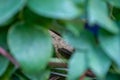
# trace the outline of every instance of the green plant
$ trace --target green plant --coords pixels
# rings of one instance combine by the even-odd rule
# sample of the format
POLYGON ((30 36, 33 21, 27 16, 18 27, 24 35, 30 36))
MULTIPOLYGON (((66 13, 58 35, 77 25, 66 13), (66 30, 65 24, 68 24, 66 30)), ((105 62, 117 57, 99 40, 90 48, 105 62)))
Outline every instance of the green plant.
POLYGON ((49 77, 53 70, 52 69, 56 70, 63 75, 67 74, 67 80, 79 80, 88 79, 84 75, 87 70, 91 70, 95 75, 97 80, 120 80, 120 60, 119 62, 120 54, 120 23, 120 9, 119 0, 0 0, 0 57, 0 80, 28 80, 26 79, 35 80, 48 80, 49 77), (61 60, 68 64, 68 69, 62 69, 61 66, 62 64, 60 59, 56 59, 53 57, 54 53, 53 48, 51 37, 49 34, 48 30, 53 30, 60 33, 64 39, 66 41, 75 48, 75 52, 71 55, 70 59, 61 60), (56 63, 51 65, 47 64, 51 62, 56 63), (60 64, 56 69, 55 64, 60 64))

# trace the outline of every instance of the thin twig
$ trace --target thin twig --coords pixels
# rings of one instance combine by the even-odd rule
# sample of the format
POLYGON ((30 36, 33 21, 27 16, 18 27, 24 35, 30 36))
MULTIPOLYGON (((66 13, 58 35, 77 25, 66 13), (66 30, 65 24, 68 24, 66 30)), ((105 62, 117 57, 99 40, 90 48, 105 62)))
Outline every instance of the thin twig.
POLYGON ((84 80, 84 79, 86 76, 84 73, 80 78, 80 80, 84 80))
POLYGON ((57 77, 53 77, 48 80, 57 80, 61 77, 58 76, 57 77))
POLYGON ((93 71, 87 70, 80 78, 80 80, 85 80, 83 79, 87 76, 88 77, 95 78, 95 75, 91 72, 93 71))
POLYGON ((14 64, 17 69, 19 66, 18 62, 9 54, 6 50, 1 47, 0 48, 0 54, 4 56, 8 59, 14 64))
POLYGON ((87 76, 93 78, 95 78, 95 74, 93 74, 93 72, 89 70, 84 74, 87 76))
POLYGON ((115 17, 113 15, 113 6, 110 6, 110 16, 114 21, 115 19, 115 17))
POLYGON ((67 68, 67 61, 66 60, 62 60, 57 58, 53 58, 53 60, 52 58, 48 64, 50 67, 57 68, 55 67, 63 68, 67 68), (63 63, 63 61, 64 61, 64 62, 63 63))
POLYGON ((51 72, 51 74, 60 76, 65 77, 67 77, 67 75, 65 74, 55 72, 51 72))

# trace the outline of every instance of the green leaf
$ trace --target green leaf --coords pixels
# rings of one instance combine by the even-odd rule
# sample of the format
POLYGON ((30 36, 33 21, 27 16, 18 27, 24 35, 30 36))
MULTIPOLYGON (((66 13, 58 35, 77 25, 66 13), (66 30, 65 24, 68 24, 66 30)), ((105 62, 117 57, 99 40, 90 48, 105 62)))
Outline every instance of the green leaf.
POLYGON ((100 25, 100 27, 112 33, 118 33, 119 31, 119 30, 116 24, 110 19, 108 15, 108 11, 107 4, 106 5, 105 1, 101 0, 89 0, 88 5, 88 17, 90 24, 95 24, 96 23, 100 25))
POLYGON ((84 26, 83 22, 76 22, 78 21, 74 22, 73 21, 69 22, 66 22, 66 27, 68 31, 72 32, 75 36, 79 36, 80 33, 84 27, 84 26))
POLYGON ((20 10, 21 10, 21 9, 24 5, 26 0, 0 0, 0 25, 7 23, 5 22, 7 21, 11 18, 20 10))
POLYGON ((78 37, 78 34, 77 36, 70 32, 68 32, 66 31, 63 35, 64 40, 73 46, 74 48, 82 50, 86 50, 89 49, 89 45, 91 45, 89 43, 93 44, 91 43, 95 44, 94 36, 89 32, 86 30, 81 30, 78 37))
POLYGON ((71 0, 74 2, 78 4, 81 3, 79 4, 84 4, 85 2, 85 0, 71 0))
MULTIPOLYGON (((7 35, 7 29, 5 28, 1 28, 0 31, 0 47, 3 47, 1 48, 7 49, 8 48, 6 39, 7 35)), ((9 63, 9 61, 4 57, 0 55, 0 75, 1 77, 6 70, 9 63)))
POLYGON ((111 65, 111 60, 100 47, 93 47, 93 45, 91 45, 91 49, 92 50, 88 51, 88 56, 89 66, 90 68, 96 75, 97 76, 100 78, 105 78, 106 75, 111 65))
POLYGON ((47 25, 51 25, 49 24, 53 21, 51 19, 47 18, 44 17, 36 14, 30 10, 31 9, 26 8, 23 13, 23 15, 25 22, 29 24, 33 24, 44 25, 45 28, 46 26, 47 25))
POLYGON ((69 68, 68 77, 68 80, 78 80, 80 77, 81 76, 84 74, 88 67, 87 64, 86 53, 81 51, 82 52, 78 51, 74 53, 69 62, 69 66, 68 64, 69 68))
MULTIPOLYGON (((98 47, 97 42, 96 44, 95 39, 93 35, 86 30, 83 30, 83 32, 81 31, 80 35, 77 37, 73 35, 67 34, 63 35, 65 36, 65 40, 66 38, 68 42, 69 40, 69 44, 70 43, 74 46, 76 50, 79 49, 80 51, 84 51, 87 56, 88 56, 87 59, 88 60, 87 63, 92 70, 98 77, 103 78, 106 74, 111 64, 111 61, 107 55, 106 57, 106 54, 99 48, 95 48, 98 47), (102 60, 101 58, 102 56, 102 60)), ((74 63, 74 67, 76 66, 74 63)), ((77 57, 81 58, 80 56, 77 57)), ((79 64, 78 61, 77 63, 79 64)), ((77 79, 72 79, 75 80, 77 79)), ((82 62, 81 64, 83 64, 82 62)), ((76 69, 75 67, 74 69, 76 69)), ((77 62, 77 59, 76 60, 77 62)))
POLYGON ((0 23, 0 27, 5 27, 10 25, 16 18, 16 16, 12 18, 11 18, 3 23, 1 25, 0 23))
POLYGON ((0 55, 0 77, 3 75, 7 68, 9 63, 8 59, 7 59, 4 57, 0 55))
POLYGON ((108 73, 107 78, 106 76, 106 80, 120 80, 120 74, 112 73, 108 73))
POLYGON ((85 79, 83 80, 93 80, 93 79, 89 77, 85 77, 85 79))
POLYGON ((67 0, 28 0, 28 6, 31 10, 40 15, 47 17, 59 19, 72 19, 78 16, 80 12, 77 8, 72 2, 73 1, 67 0))
POLYGON ((94 80, 94 79, 89 77, 85 77, 85 79, 83 80, 94 80))
POLYGON ((0 80, 9 80, 14 72, 15 72, 16 69, 13 67, 15 66, 10 63, 7 69, 4 73, 0 78, 0 80))
POLYGON ((104 31, 101 31, 100 35, 99 33, 99 38, 100 44, 101 46, 108 56, 109 56, 116 62, 119 67, 120 67, 120 59, 119 61, 120 57, 119 59, 120 53, 120 48, 119 50, 120 46, 120 33, 116 35, 111 35, 104 31))
MULTIPOLYGON (((112 10, 112 15, 111 16, 116 22, 119 22, 120 21, 120 14, 117 13, 120 13, 120 8, 113 7, 113 8, 111 7, 111 10, 112 10), (113 10, 112 10, 113 9, 113 10)), ((119 24, 118 24, 118 27, 119 27, 119 24)))
POLYGON ((10 28, 8 35, 8 42, 11 53, 20 64, 20 65, 25 72, 34 73, 40 72, 41 70, 45 69, 45 66, 46 68, 48 62, 51 57, 52 53, 52 44, 50 34, 49 36, 48 31, 40 26, 31 25, 31 27, 29 24, 29 26, 23 23, 19 23, 15 25, 10 28))
POLYGON ((107 0, 110 4, 116 7, 120 8, 120 3, 119 5, 120 1, 120 0, 107 0))
POLYGON ((41 73, 34 75, 28 75, 27 73, 28 78, 32 80, 49 80, 50 72, 51 71, 47 69, 41 73))
POLYGON ((8 49, 7 40, 7 33, 8 29, 4 27, 2 28, 0 28, 0 47, 5 48, 3 49, 8 49))

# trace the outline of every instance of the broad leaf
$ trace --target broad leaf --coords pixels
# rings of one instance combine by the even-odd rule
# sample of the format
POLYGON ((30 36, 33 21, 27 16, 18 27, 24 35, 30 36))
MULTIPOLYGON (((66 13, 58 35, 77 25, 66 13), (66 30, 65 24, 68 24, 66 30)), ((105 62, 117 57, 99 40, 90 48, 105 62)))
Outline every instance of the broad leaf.
MULTIPOLYGON (((87 57, 88 62, 86 63, 90 66, 88 66, 98 77, 103 78, 107 73, 111 64, 111 61, 109 57, 107 56, 106 55, 100 48, 95 48, 98 47, 97 43, 95 43, 95 41, 94 36, 90 33, 86 31, 83 31, 83 33, 82 31, 78 37, 73 36, 75 35, 70 35, 70 32, 69 35, 65 34, 64 37, 65 35, 65 40, 66 38, 68 42, 69 41, 76 49, 80 49, 80 51, 84 51, 85 53, 86 55, 87 53, 88 59, 87 57), (103 58, 101 61, 101 57, 103 58)), ((81 58, 80 56, 77 57, 81 58)), ((81 64, 83 64, 82 62, 81 64)), ((74 69, 76 69, 75 67, 74 69)), ((73 80, 75 80, 74 78, 73 80)), ((76 60, 77 62, 77 59, 76 60)))
POLYGON ((9 62, 8 59, 7 59, 4 57, 0 55, 0 76, 2 76, 6 70, 8 66, 9 62))
POLYGON ((90 34, 92 33, 90 33, 86 30, 82 30, 84 31, 81 31, 79 36, 76 36, 71 33, 66 33, 63 35, 65 40, 69 43, 74 46, 74 48, 78 51, 74 53, 69 62, 69 67, 68 80, 78 80, 76 79, 80 78, 80 76, 88 69, 87 56, 86 58, 87 54, 87 53, 89 49, 91 46, 90 47, 90 42, 93 43, 95 42, 93 42, 94 40, 93 35, 90 34))
POLYGON ((20 65, 25 72, 27 72, 34 73, 39 72, 44 69, 46 68, 44 67, 46 67, 49 60, 52 54, 52 49, 51 38, 48 33, 48 31, 40 26, 31 25, 31 27, 29 24, 29 26, 23 23, 19 23, 10 28, 8 35, 8 42, 11 53, 20 64, 20 65))
POLYGON ((4 27, 0 28, 0 47, 5 48, 3 49, 8 49, 7 40, 7 33, 8 29, 9 28, 4 27))
POLYGON ((107 3, 106 5, 105 1, 101 0, 89 0, 88 3, 88 18, 91 25, 93 24, 97 24, 96 23, 102 26, 100 26, 100 27, 107 30, 112 33, 118 33, 119 31, 119 30, 116 24, 109 18, 108 14, 107 3))
POLYGON ((87 31, 89 30, 84 30, 80 31, 79 35, 77 35, 77 36, 72 33, 68 32, 66 32, 63 34, 64 40, 65 38, 65 41, 72 45, 74 48, 82 50, 86 50, 89 49, 90 45, 89 43, 91 42, 91 45, 93 43, 94 44, 95 43, 94 36, 89 32, 87 31))
POLYGON ((101 46, 108 56, 110 56, 119 66, 120 68, 120 59, 119 61, 120 57, 120 33, 117 35, 111 35, 103 31, 99 34, 99 38, 100 44, 101 46))
POLYGON ((50 72, 51 71, 47 69, 45 70, 41 73, 32 75, 28 75, 27 73, 27 77, 32 80, 49 80, 50 72))
POLYGON ((51 19, 47 18, 44 17, 36 14, 30 10, 31 9, 26 8, 23 13, 23 15, 25 22, 29 24, 33 24, 44 25, 44 28, 47 24, 48 25, 52 22, 51 19))
POLYGON ((71 0, 74 2, 78 4, 84 4, 85 2, 85 0, 71 0))
POLYGON ((72 2, 73 1, 67 0, 28 0, 28 7, 35 12, 40 15, 47 17, 59 19, 72 19, 76 17, 80 12, 72 2))
POLYGON ((84 74, 88 67, 87 64, 86 53, 84 52, 78 51, 74 53, 69 62, 69 69, 68 76, 68 80, 77 80, 84 74))
POLYGON ((9 22, 8 20, 14 16, 20 9, 21 11, 21 9, 24 5, 26 0, 0 0, 0 25, 5 24, 7 20, 9 22))
POLYGON ((120 0, 107 0, 110 4, 116 7, 120 8, 120 0))
POLYGON ((91 49, 92 50, 88 51, 88 56, 89 66, 90 68, 96 75, 97 76, 100 78, 105 78, 106 75, 111 65, 111 60, 100 47, 93 47, 93 45, 91 45, 91 49))
POLYGON ((76 22, 66 22, 66 27, 68 31, 65 32, 71 31, 69 32, 72 32, 75 36, 79 36, 80 32, 83 30, 84 26, 83 22, 79 22, 75 21, 76 22))

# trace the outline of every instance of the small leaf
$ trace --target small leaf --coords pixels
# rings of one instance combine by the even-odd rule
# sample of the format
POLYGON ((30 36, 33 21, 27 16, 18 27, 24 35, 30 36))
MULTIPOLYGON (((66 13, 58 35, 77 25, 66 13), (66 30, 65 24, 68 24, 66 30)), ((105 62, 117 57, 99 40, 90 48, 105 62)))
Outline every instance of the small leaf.
POLYGON ((109 69, 111 64, 111 60, 100 47, 93 47, 93 45, 91 45, 91 49, 92 50, 88 51, 88 56, 89 66, 91 69, 96 75, 97 76, 100 78, 105 78, 106 75, 109 69))
POLYGON ((8 35, 8 42, 11 53, 20 64, 20 65, 25 72, 34 73, 40 72, 41 70, 45 69, 45 66, 46 68, 48 62, 51 57, 52 53, 52 45, 51 38, 48 33, 48 31, 40 26, 34 26, 36 25, 29 26, 23 23, 19 23, 10 28, 8 35))
POLYGON ((120 0, 107 0, 110 4, 116 7, 120 8, 120 0))
POLYGON ((28 0, 28 7, 33 11, 40 15, 47 17, 59 19, 72 19, 79 15, 80 12, 72 2, 73 1, 67 0, 28 0))
POLYGON ((0 0, 0 25, 7 23, 5 22, 7 21, 15 15, 24 5, 26 0, 0 0))
POLYGON ((0 55, 0 77, 3 75, 7 68, 9 63, 8 59, 7 59, 4 57, 0 55))
POLYGON ((106 31, 101 31, 100 35, 99 33, 99 38, 100 44, 101 46, 108 56, 110 56, 118 65, 120 68, 120 59, 119 61, 120 57, 120 48, 119 50, 120 46, 120 33, 115 35, 111 35, 105 32, 106 31))
POLYGON ((110 19, 108 15, 108 11, 107 4, 106 5, 105 1, 101 0, 89 0, 88 5, 88 18, 91 25, 96 24, 96 23, 100 25, 100 27, 112 33, 118 33, 119 31, 119 30, 116 24, 110 19))
POLYGON ((81 52, 79 51, 78 53, 78 51, 74 53, 69 62, 69 69, 68 76, 68 80, 78 80, 84 73, 87 69, 88 68, 87 63, 86 59, 87 61, 86 57, 86 53, 85 52, 81 52))

